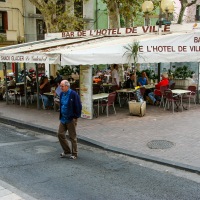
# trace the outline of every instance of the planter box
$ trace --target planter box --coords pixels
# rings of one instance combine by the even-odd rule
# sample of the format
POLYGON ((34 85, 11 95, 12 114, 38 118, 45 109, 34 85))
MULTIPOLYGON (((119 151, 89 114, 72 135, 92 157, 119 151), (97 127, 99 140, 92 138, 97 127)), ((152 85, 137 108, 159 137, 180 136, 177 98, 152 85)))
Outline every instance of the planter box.
POLYGON ((190 77, 189 79, 184 79, 186 80, 180 79, 174 79, 175 85, 175 89, 187 89, 189 85, 190 87, 192 85, 197 86, 190 77))
POLYGON ((69 80, 67 79, 71 76, 69 75, 61 75, 63 80, 69 80))

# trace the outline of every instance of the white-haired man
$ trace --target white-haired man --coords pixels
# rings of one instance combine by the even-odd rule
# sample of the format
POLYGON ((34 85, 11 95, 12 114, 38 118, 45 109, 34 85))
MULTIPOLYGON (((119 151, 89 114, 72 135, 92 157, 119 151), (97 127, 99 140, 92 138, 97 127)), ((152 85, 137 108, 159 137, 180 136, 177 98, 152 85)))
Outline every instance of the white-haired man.
POLYGON ((60 158, 68 157, 71 159, 76 159, 78 154, 77 143, 76 128, 77 120, 81 115, 82 106, 81 104, 79 95, 74 91, 70 89, 70 84, 67 80, 63 80, 62 82, 61 80, 60 86, 62 91, 60 94, 60 123, 58 133, 58 138, 62 148, 64 152, 60 154, 60 158), (66 138, 66 131, 68 131, 70 142, 71 140, 71 150, 68 143, 68 142, 66 138))
POLYGON ((155 89, 154 92, 149 93, 147 98, 147 102, 148 101, 152 102, 152 104, 157 105, 159 105, 160 102, 159 101, 162 95, 160 89, 161 86, 169 86, 169 82, 168 75, 167 73, 164 73, 161 75, 162 79, 159 83, 155 85, 155 89))

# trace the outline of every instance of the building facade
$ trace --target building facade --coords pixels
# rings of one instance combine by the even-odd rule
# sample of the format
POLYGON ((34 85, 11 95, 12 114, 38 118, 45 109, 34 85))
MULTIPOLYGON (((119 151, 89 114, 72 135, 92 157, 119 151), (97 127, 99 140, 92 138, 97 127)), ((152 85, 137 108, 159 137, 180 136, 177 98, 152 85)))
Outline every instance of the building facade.
POLYGON ((14 0, 16 1, 10 0, 0 0, 0 29, 1 41, 0 46, 6 46, 12 44, 19 43, 24 41, 24 24, 23 5, 23 0, 14 0))
POLYGON ((24 25, 25 35, 25 41, 28 42, 40 40, 44 40, 45 28, 43 17, 38 9, 32 4, 31 4, 29 0, 24 0, 23 2, 25 21, 24 25))

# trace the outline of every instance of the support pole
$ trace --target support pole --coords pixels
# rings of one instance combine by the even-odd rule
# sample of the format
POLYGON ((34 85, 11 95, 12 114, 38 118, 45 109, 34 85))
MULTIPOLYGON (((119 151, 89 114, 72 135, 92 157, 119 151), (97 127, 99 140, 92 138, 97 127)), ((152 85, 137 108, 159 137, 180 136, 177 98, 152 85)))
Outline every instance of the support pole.
POLYGON ((8 104, 8 90, 7 77, 7 67, 5 62, 3 68, 4 74, 5 88, 6 102, 7 106, 8 104))
POLYGON ((160 78, 161 70, 161 63, 158 63, 158 84, 160 82, 160 78))
POLYGON ((25 107, 27 107, 27 85, 26 72, 26 63, 24 63, 24 86, 25 100, 25 107))
POLYGON ((15 82, 18 83, 18 73, 19 75, 18 70, 18 65, 20 65, 20 63, 15 63, 15 82))
POLYGON ((40 107, 39 94, 39 85, 38 72, 38 64, 37 63, 35 64, 36 68, 36 77, 37 91, 37 108, 39 111, 40 107))

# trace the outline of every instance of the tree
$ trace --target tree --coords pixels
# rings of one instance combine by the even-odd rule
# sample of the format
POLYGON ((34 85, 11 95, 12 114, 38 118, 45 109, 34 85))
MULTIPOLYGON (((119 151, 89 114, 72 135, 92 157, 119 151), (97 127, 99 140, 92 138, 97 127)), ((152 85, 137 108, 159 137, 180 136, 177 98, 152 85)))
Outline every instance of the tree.
POLYGON ((197 0, 193 0, 189 2, 187 1, 189 0, 179 0, 181 4, 181 8, 179 13, 178 22, 176 23, 181 24, 182 23, 184 14, 186 8, 194 4, 196 4, 197 0))
POLYGON ((133 20, 136 20, 138 16, 138 13, 141 13, 141 5, 143 1, 144 0, 103 0, 103 2, 107 4, 108 13, 109 17, 109 28, 120 28, 121 26, 120 22, 120 18, 123 19, 124 23, 124 25, 122 26, 128 27, 132 26, 133 22, 133 20))
POLYGON ((107 5, 109 20, 109 28, 119 28, 120 26, 119 9, 118 4, 116 0, 108 0, 104 1, 108 4, 107 5))
POLYGON ((41 13, 43 15, 47 30, 47 33, 49 33, 67 31, 79 30, 83 24, 83 20, 80 19, 79 16, 74 15, 74 3, 77 2, 83 2, 83 0, 29 0, 33 5, 37 7, 37 8, 41 13))
POLYGON ((141 16, 141 5, 143 1, 144 0, 120 0, 119 7, 119 11, 121 16, 124 20, 124 26, 127 27, 131 27, 133 25, 133 21, 139 20, 138 19, 138 17, 141 16))

